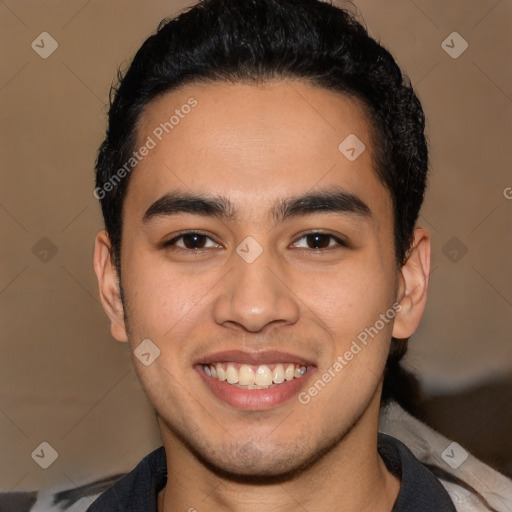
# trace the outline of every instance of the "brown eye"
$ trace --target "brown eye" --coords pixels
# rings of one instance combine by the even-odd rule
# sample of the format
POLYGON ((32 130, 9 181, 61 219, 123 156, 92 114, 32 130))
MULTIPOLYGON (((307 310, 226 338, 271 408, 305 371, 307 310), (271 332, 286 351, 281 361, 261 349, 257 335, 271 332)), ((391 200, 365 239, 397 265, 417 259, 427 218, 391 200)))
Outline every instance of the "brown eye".
POLYGON ((328 235, 316 233, 312 234, 306 236, 307 242, 310 248, 319 249, 323 249, 329 247, 331 237, 328 235))
POLYGON ((205 235, 195 234, 188 234, 182 236, 183 244, 187 249, 202 249, 206 242, 207 237, 205 235))
POLYGON ((187 232, 180 235, 165 243, 164 246, 166 248, 176 248, 184 250, 199 250, 206 249, 210 247, 217 247, 217 243, 216 245, 211 238, 204 234, 196 232, 187 232), (207 244, 210 242, 210 245, 207 244))
POLYGON ((340 239, 331 234, 318 232, 312 232, 314 233, 309 233, 301 237, 294 245, 300 249, 304 249, 321 250, 334 248, 338 246, 346 246, 346 244, 340 239))

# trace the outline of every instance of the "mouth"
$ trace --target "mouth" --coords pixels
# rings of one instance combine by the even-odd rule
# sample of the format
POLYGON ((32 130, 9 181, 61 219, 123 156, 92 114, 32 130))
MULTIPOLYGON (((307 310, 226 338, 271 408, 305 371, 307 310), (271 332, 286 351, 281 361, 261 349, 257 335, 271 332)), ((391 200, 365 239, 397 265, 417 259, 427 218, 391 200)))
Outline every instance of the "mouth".
POLYGON ((233 362, 221 363, 219 362, 215 364, 206 364, 202 365, 204 373, 209 376, 221 382, 226 382, 229 384, 242 389, 268 389, 292 380, 300 378, 306 373, 307 367, 301 364, 290 363, 266 364, 262 364, 257 366, 233 362))
POLYGON ((293 355, 280 352, 267 352, 251 353, 239 351, 230 351, 212 355, 196 363, 194 367, 212 393, 222 401, 238 409, 253 410, 266 410, 281 404, 298 394, 316 368, 312 363, 293 355))

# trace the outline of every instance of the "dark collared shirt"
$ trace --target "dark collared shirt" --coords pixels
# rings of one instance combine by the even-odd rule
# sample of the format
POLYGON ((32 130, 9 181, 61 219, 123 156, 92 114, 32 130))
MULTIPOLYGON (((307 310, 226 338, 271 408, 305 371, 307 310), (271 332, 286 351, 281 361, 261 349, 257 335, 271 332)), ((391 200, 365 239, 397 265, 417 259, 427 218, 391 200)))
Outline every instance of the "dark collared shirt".
MULTIPOLYGON (((401 489, 391 512, 456 512, 454 505, 447 492, 433 473, 421 464, 404 444, 393 437, 379 433, 378 442, 378 450, 389 471, 401 479, 401 489)), ((157 498, 159 491, 163 489, 167 480, 166 456, 163 446, 149 454, 129 473, 96 499, 87 510, 87 512, 157 512, 157 498)))

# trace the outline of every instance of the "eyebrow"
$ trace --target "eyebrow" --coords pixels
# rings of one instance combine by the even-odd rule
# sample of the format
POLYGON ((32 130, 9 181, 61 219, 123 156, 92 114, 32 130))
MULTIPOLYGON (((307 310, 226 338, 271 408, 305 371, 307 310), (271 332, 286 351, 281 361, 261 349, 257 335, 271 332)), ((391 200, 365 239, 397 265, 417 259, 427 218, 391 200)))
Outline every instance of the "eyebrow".
MULTIPOLYGON (((322 212, 327 213, 350 214, 366 219, 372 219, 372 212, 368 205, 356 195, 340 189, 328 189, 323 191, 282 199, 273 207, 270 213, 276 225, 290 218, 309 215, 322 212)), ((174 192, 166 194, 151 204, 144 214, 142 220, 144 224, 149 223, 153 218, 166 217, 183 213, 219 218, 223 220, 232 221, 236 219, 236 209, 230 200, 222 196, 210 196, 198 195, 182 192, 174 192)))

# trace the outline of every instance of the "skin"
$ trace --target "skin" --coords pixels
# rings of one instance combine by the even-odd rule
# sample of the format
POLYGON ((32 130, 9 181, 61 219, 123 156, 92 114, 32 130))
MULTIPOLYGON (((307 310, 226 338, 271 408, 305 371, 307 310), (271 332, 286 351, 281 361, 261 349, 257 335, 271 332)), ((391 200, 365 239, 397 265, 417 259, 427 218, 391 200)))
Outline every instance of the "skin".
POLYGON ((416 227, 410 257, 402 268, 396 268, 393 238, 393 215, 390 194, 373 171, 370 129, 360 105, 344 95, 295 81, 280 81, 257 86, 218 83, 187 86, 166 94, 146 107, 138 126, 138 148, 156 127, 193 96, 199 104, 135 167, 124 203, 121 260, 122 286, 126 299, 123 305, 107 232, 97 234, 94 262, 103 306, 110 319, 112 336, 134 349, 147 337, 159 347, 161 354, 149 367, 132 357, 141 382, 157 413, 159 427, 167 456, 169 482, 158 498, 158 511, 291 511, 300 510, 390 512, 399 491, 400 481, 388 472, 377 450, 378 421, 383 372, 392 337, 407 338, 417 329, 425 306, 430 260, 430 239, 427 231, 416 227), (236 349, 253 351, 279 349, 314 361, 310 383, 327 370, 364 329, 371 326, 397 301, 400 311, 307 406, 293 398, 267 411, 244 411, 226 404, 211 393, 192 365, 197 358, 218 351, 236 349), (340 188, 360 198, 371 209, 371 217, 351 213, 316 212, 275 222, 270 210, 283 199, 308 193, 340 188), (144 212, 163 195, 174 191, 228 197, 236 211, 228 220, 196 214, 161 215, 143 222, 144 212), (204 231, 203 251, 177 246, 161 247, 187 229, 204 231), (363 141, 367 149, 352 163, 337 148, 350 133, 363 141), (235 249, 249 235, 261 245, 263 252, 252 264, 244 261, 235 249), (326 236, 320 249, 303 236, 315 229, 345 239, 347 247, 326 236))

